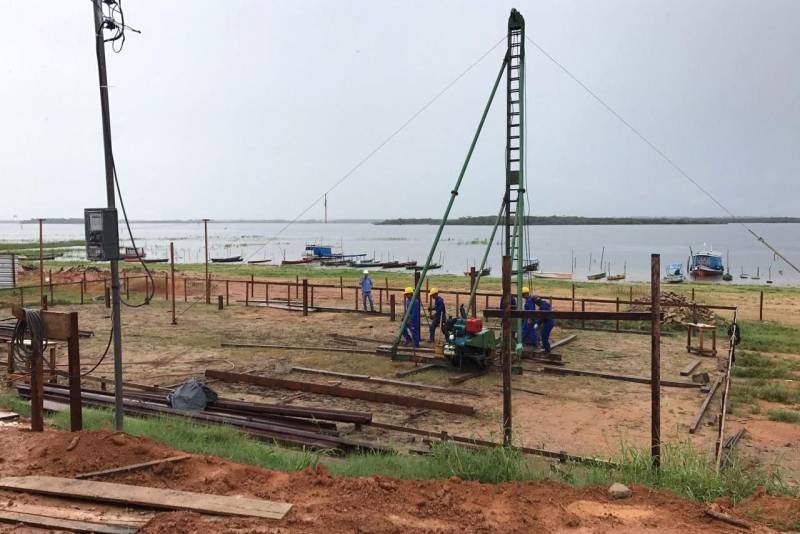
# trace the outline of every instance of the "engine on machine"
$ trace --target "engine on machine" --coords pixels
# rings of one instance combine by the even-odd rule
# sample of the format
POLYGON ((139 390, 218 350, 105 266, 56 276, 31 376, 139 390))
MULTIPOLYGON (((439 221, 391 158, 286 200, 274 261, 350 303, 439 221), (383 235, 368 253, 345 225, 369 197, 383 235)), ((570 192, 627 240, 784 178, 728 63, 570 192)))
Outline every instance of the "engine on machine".
POLYGON ((444 328, 445 343, 443 355, 456 367, 461 368, 465 365, 487 370, 492 361, 493 354, 498 345, 493 330, 484 327, 481 319, 467 318, 463 316, 449 318, 446 322, 444 328))

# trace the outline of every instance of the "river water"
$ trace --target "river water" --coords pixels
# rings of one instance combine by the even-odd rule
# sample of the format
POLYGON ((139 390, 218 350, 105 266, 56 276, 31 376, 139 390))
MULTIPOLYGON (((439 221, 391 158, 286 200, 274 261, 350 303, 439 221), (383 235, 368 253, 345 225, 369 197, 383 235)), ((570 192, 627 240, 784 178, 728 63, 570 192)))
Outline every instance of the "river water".
MULTIPOLYGON (((539 259, 542 271, 575 272, 573 280, 586 280, 586 274, 603 270, 613 273, 627 272, 627 280, 649 281, 650 253, 660 253, 662 266, 675 262, 685 265, 691 247, 696 251, 706 245, 730 258, 730 269, 736 283, 765 284, 770 275, 775 285, 800 285, 800 276, 755 239, 740 224, 718 225, 636 225, 536 226, 529 229, 531 256, 539 259), (740 279, 741 270, 750 275, 760 271, 761 280, 740 279), (598 264, 604 247, 604 270, 598 264)), ((437 226, 425 225, 394 226, 363 223, 299 223, 289 226, 276 238, 285 223, 243 223, 209 222, 209 248, 211 257, 243 255, 246 259, 272 258, 278 265, 282 258, 296 259, 301 256, 306 243, 330 244, 347 254, 363 253, 381 260, 426 260, 437 226)), ((144 246, 149 258, 167 257, 169 242, 174 242, 178 262, 198 263, 203 261, 203 223, 134 223, 133 227, 138 246, 144 246)), ((434 261, 443 263, 442 273, 461 273, 473 265, 479 265, 491 231, 489 226, 451 226, 445 228, 434 261)), ((800 224, 750 224, 752 228, 796 264, 800 261, 800 224)), ((0 241, 37 241, 38 224, 0 223, 0 241)), ((45 241, 83 239, 83 224, 44 224, 45 241)), ((496 275, 500 272, 500 239, 498 235, 493 244, 488 263, 496 275)), ((64 259, 85 258, 82 247, 65 254, 64 259)), ((120 227, 120 236, 127 236, 125 229, 120 227)))

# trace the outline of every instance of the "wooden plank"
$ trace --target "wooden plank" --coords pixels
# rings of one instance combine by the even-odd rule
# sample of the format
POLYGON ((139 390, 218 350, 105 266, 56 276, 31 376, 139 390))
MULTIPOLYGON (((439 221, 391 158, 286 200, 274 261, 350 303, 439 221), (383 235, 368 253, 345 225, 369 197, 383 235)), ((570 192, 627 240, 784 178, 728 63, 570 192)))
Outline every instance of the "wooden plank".
POLYGON ((84 479, 123 472, 127 472, 165 463, 180 461, 190 458, 190 455, 179 455, 161 459, 128 465, 120 467, 78 474, 73 477, 77 479, 84 479))
POLYGON ((418 383, 357 374, 343 373, 326 370, 300 367, 292 367, 292 371, 302 372, 312 374, 318 374, 326 376, 330 376, 358 381, 362 381, 380 384, 421 389, 448 394, 463 394, 475 396, 481 396, 480 392, 473 390, 418 383))
MULTIPOLYGON (((554 368, 546 367, 542 369, 545 373, 564 375, 584 376, 646 384, 651 384, 651 378, 626 375, 621 375, 594 371, 564 368, 554 368)), ((660 380, 661 387, 699 388, 702 385, 697 383, 660 380)))
POLYGON ((14 421, 19 419, 19 414, 12 412, 0 411, 0 421, 7 422, 14 421))
POLYGON ((684 368, 680 371, 680 375, 683 376, 688 376, 700 365, 701 361, 699 360, 695 360, 689 364, 684 368))
POLYGON ((282 519, 291 508, 291 504, 244 497, 231 497, 166 489, 46 476, 26 476, 22 477, 5 477, 0 480, 0 488, 9 490, 49 495, 93 501, 168 510, 183 510, 220 515, 229 515, 255 517, 270 519, 282 519))
POLYGON ((155 512, 143 511, 137 511, 97 510, 55 507, 15 502, 7 506, 0 506, 0 511, 20 513, 30 515, 102 524, 125 526, 137 526, 142 527, 155 517, 155 512))
POLYGON ((712 385, 709 390, 695 417, 689 427, 689 433, 691 434, 695 433, 701 422, 710 404, 712 399, 721 383, 721 379, 717 378, 712 385))
POLYGON ((214 370, 208 369, 205 373, 206 378, 236 383, 247 383, 267 387, 272 387, 363 400, 412 407, 433 409, 458 414, 471 415, 476 412, 472 406, 444 402, 392 394, 307 382, 287 380, 276 378, 214 370))
POLYGON ((139 529, 139 525, 131 525, 125 526, 117 524, 105 524, 89 522, 16 512, 5 510, 0 510, 0 522, 20 524, 57 530, 76 532, 88 532, 106 534, 131 534, 136 533, 139 529))

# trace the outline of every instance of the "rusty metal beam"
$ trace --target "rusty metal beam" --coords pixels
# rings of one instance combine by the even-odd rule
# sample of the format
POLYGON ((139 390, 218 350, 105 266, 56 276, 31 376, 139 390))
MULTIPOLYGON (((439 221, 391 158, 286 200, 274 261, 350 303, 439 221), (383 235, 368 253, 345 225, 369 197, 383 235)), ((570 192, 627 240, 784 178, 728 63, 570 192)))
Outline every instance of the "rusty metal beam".
MULTIPOLYGON (((640 321, 650 321, 651 317, 651 312, 615 312, 591 311, 584 311, 578 312, 553 310, 549 311, 533 310, 510 310, 509 317, 515 319, 546 319, 583 320, 617 320, 640 321)), ((486 309, 483 313, 485 318, 503 318, 503 309, 486 309)))
POLYGON ((432 409, 452 413, 467 415, 472 415, 476 412, 473 407, 469 405, 457 404, 392 394, 315 383, 289 380, 207 369, 205 373, 206 378, 220 380, 226 382, 251 384, 266 387, 278 388, 369 401, 409 407, 432 409))
MULTIPOLYGON (((548 374, 583 376, 639 383, 644 384, 651 384, 651 379, 647 377, 614 374, 595 371, 566 368, 556 367, 547 367, 542 370, 548 374)), ((661 387, 699 388, 703 386, 696 383, 664 380, 660 380, 661 387)))
POLYGON ((721 384, 721 380, 717 378, 712 385, 709 390, 695 417, 689 427, 689 433, 691 434, 695 433, 701 422, 717 390, 721 384))

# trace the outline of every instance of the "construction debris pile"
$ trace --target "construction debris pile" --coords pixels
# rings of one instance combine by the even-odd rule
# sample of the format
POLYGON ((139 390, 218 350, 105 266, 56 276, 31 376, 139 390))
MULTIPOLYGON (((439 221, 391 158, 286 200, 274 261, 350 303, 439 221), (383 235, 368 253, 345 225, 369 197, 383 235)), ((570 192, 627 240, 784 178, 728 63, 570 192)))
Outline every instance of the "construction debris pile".
MULTIPOLYGON (((699 306, 693 306, 691 301, 685 297, 673 292, 662 292, 660 301, 662 308, 664 318, 663 323, 681 325, 690 322, 697 322, 711 324, 715 324, 716 318, 716 314, 710 309, 699 306)), ((633 300, 634 304, 631 307, 631 311, 650 311, 650 298, 640 298, 633 300)))

